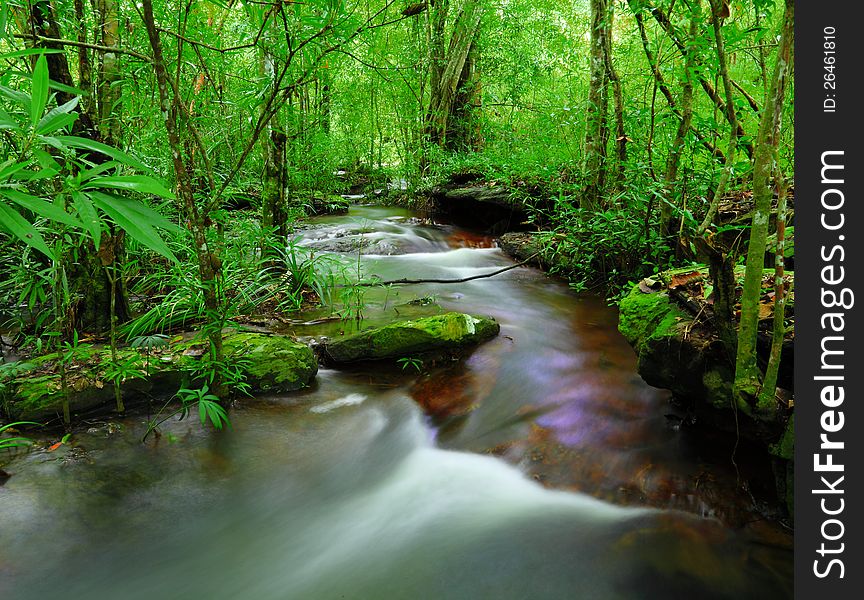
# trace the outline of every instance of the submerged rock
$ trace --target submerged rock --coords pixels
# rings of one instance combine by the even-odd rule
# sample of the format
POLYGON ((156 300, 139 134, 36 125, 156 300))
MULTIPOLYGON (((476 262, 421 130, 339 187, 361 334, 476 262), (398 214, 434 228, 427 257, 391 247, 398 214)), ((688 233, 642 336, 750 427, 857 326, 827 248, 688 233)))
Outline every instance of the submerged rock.
MULTIPOLYGON (((226 361, 237 367, 252 391, 265 392, 281 392, 297 390, 308 385, 317 374, 317 362, 312 349, 285 336, 243 332, 225 335, 224 346, 226 361)), ((201 355, 205 354, 206 346, 193 340, 179 340, 164 348, 154 350, 149 357, 137 349, 126 348, 118 350, 118 361, 128 373, 121 387, 126 402, 139 400, 148 397, 174 395, 184 378, 200 378, 201 355)), ((63 394, 58 367, 58 356, 55 352, 29 361, 29 368, 0 383, 0 406, 4 415, 15 420, 44 421, 62 414, 63 394)), ((114 403, 114 384, 109 374, 111 355, 109 348, 83 345, 75 350, 67 366, 67 391, 71 413, 75 413, 112 407, 114 403)))
POLYGON ((327 357, 336 363, 406 357, 431 352, 452 350, 479 343, 497 335, 501 328, 494 319, 487 317, 478 317, 461 313, 446 313, 392 324, 368 330, 342 338, 328 341, 323 348, 327 357))

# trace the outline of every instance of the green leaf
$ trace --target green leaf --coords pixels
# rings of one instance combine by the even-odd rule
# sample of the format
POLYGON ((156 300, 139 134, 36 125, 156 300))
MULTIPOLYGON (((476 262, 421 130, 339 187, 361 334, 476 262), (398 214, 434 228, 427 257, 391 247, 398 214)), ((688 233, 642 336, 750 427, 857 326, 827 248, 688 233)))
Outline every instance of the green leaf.
POLYGON ((25 111, 29 113, 31 109, 31 98, 29 94, 0 85, 0 95, 4 96, 14 103, 22 107, 25 111))
POLYGON ((83 224, 69 214, 60 207, 40 198, 26 194, 16 190, 0 188, 0 195, 4 196, 26 209, 31 211, 44 218, 66 224, 77 229, 83 229, 83 224))
POLYGON ((108 188, 125 190, 154 195, 169 199, 174 199, 173 193, 163 186, 161 182, 151 177, 143 175, 130 175, 128 176, 109 176, 103 177, 88 183, 84 187, 85 189, 102 188, 108 188))
POLYGON ((32 124, 36 126, 41 119, 48 99, 48 84, 49 78, 47 60, 44 55, 40 55, 35 65, 32 78, 30 115, 32 124))
POLYGON ((120 150, 99 142, 75 136, 57 136, 57 139, 67 147, 83 149, 89 150, 103 154, 117 161, 137 169, 149 172, 150 168, 140 161, 120 150))
POLYGON ((7 112, 0 108, 0 130, 7 129, 18 129, 18 124, 7 112))
POLYGON ((30 163, 30 161, 16 162, 13 160, 8 160, 0 169, 0 181, 12 178, 13 175, 25 169, 30 163))
POLYGON ((36 126, 36 134, 45 134, 52 133, 63 127, 70 124, 76 120, 78 115, 72 112, 78 105, 79 98, 77 96, 68 102, 49 111, 39 122, 36 126))
POLYGON ((0 204, 0 226, 26 244, 41 252, 51 259, 55 259, 54 255, 39 232, 25 219, 15 210, 4 204, 0 204))
POLYGON ((137 201, 114 196, 97 191, 90 191, 88 194, 94 205, 114 220, 117 225, 125 230, 127 234, 138 242, 174 262, 179 262, 160 235, 145 221, 141 220, 137 205, 130 209, 137 201))
POLYGON ((183 233, 184 229, 166 218, 156 210, 152 209, 143 202, 131 201, 128 206, 129 210, 137 213, 140 219, 156 228, 165 230, 177 234, 183 233))
POLYGON ((200 420, 202 425, 206 424, 207 418, 207 407, 205 401, 199 401, 198 405, 199 409, 199 414, 200 420))
POLYGON ((98 249, 101 243, 102 223, 97 211, 89 197, 75 190, 71 193, 73 204, 82 223, 84 228, 90 236, 94 243, 94 247, 98 249))

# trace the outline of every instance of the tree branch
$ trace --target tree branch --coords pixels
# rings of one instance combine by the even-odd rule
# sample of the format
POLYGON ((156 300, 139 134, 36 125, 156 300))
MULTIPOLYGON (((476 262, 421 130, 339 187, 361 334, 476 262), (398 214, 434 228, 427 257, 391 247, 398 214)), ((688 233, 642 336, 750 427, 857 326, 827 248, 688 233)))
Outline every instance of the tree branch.
POLYGON ((26 34, 14 34, 14 38, 36 41, 53 44, 91 49, 106 53, 122 54, 134 57, 149 63, 154 59, 143 54, 134 51, 116 47, 112 47, 71 40, 46 37, 46 36, 26 34))
POLYGON ((489 278, 527 264, 541 254, 537 252, 522 261, 490 273, 455 279, 403 279, 384 281, 362 281, 344 287, 351 287, 353 286, 366 287, 392 285, 397 285, 427 283, 441 283, 445 284, 456 283, 461 283, 484 278, 489 278))

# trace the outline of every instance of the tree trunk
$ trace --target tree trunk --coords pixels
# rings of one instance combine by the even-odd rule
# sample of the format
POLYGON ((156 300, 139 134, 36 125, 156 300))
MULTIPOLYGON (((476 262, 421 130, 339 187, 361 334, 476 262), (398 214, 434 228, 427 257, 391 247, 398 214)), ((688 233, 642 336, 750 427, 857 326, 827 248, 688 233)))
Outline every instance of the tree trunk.
POLYGON ((464 68, 479 27, 482 16, 482 6, 479 0, 469 0, 457 17, 446 58, 440 72, 433 64, 433 84, 427 118, 427 133, 431 141, 442 146, 446 145, 447 132, 454 111, 457 92, 464 68))
MULTIPOLYGON (((262 199, 262 224, 265 230, 274 232, 276 236, 284 239, 287 233, 286 188, 286 146, 287 140, 284 127, 280 121, 280 114, 278 113, 270 118, 261 141, 262 156, 264 165, 263 172, 262 199)), ((263 77, 272 80, 275 72, 274 57, 269 51, 263 51, 261 57, 261 73, 263 77)))
MULTIPOLYGON (((111 52, 104 52, 101 56, 98 82, 97 87, 99 122, 99 129, 102 140, 109 145, 114 145, 118 143, 120 138, 119 129, 120 120, 117 112, 118 105, 122 95, 119 54, 111 52)), ((101 38, 101 45, 112 48, 119 48, 119 11, 118 0, 96 0, 101 38)))
MULTIPOLYGON (((652 51, 647 36, 643 16, 640 8, 634 4, 634 0, 628 0, 635 17, 639 31, 645 55, 651 69, 657 87, 665 97, 669 107, 680 121, 683 117, 677 107, 677 103, 659 67, 659 61, 652 51)), ((717 148, 696 128, 691 124, 691 131, 706 150, 722 164, 726 162, 725 155, 717 148)))
POLYGON ((776 395, 776 390, 782 351, 785 335, 785 308, 787 295, 784 282, 785 256, 785 231, 788 187, 782 173, 778 173, 778 195, 777 226, 776 230, 777 240, 775 255, 775 288, 772 339, 765 375, 760 391, 758 405, 763 406, 773 406, 776 395))
POLYGON ((606 129, 607 85, 608 81, 607 60, 608 13, 606 6, 607 0, 591 0, 590 77, 588 100, 586 111, 586 130, 585 134, 583 172, 585 183, 581 207, 596 210, 600 205, 600 197, 605 184, 606 156, 606 129))
POLYGON ((722 5, 721 0, 711 0, 712 18, 712 25, 714 33, 716 51, 720 73, 723 83, 726 96, 726 116, 730 125, 729 140, 726 154, 729 159, 725 165, 713 194, 706 216, 698 229, 698 234, 702 235, 711 224, 718 210, 720 202, 724 196, 734 165, 737 148, 738 125, 737 116, 735 110, 731 79, 729 75, 724 42, 722 35, 720 17, 722 5))
MULTIPOLYGON (((69 288, 75 299, 72 309, 73 318, 72 327, 82 331, 100 333, 109 331, 111 322, 112 286, 97 255, 98 250, 90 245, 84 247, 77 260, 68 266, 69 288)), ((44 0, 32 4, 30 26, 34 29, 33 33, 56 39, 63 39, 51 2, 44 0)), ((66 55, 63 51, 45 55, 51 80, 73 87, 75 83, 71 75, 66 55)), ((127 290, 122 278, 118 278, 114 288, 114 314, 117 323, 128 322, 130 315, 127 290)), ((79 111, 79 116, 72 128, 74 135, 98 141, 102 141, 87 112, 79 111)), ((75 96, 70 92, 58 90, 56 94, 58 105, 71 101, 75 96)), ((122 232, 114 232, 110 238, 103 239, 102 243, 122 246, 122 232)), ((104 161, 103 155, 89 153, 86 159, 99 164, 104 161)), ((37 46, 62 50, 63 46, 53 43, 36 43, 37 46)))
POLYGON ((614 112, 616 128, 616 136, 615 143, 617 159, 616 178, 616 183, 619 189, 623 187, 625 180, 625 172, 627 160, 627 147, 628 139, 625 131, 623 92, 621 82, 613 62, 612 31, 615 3, 610 1, 607 8, 608 14, 607 34, 605 38, 605 65, 607 78, 612 86, 614 102, 614 112))
MULTIPOLYGON (((753 179, 754 212, 750 234, 744 283, 742 293, 734 390, 739 406, 749 410, 749 403, 757 396, 760 386, 760 376, 757 360, 757 350, 756 346, 759 304, 773 188, 771 178, 776 169, 775 162, 786 86, 791 72, 792 50, 794 34, 794 0, 786 0, 783 26, 770 91, 765 100, 756 145, 753 179)), ((771 413, 775 407, 772 403, 762 403, 757 406, 757 412, 771 413)))
POLYGON ((477 114, 482 102, 480 91, 480 76, 478 60, 479 51, 476 38, 470 45, 468 54, 459 79, 448 126, 449 130, 446 140, 446 148, 456 151, 475 151, 479 149, 481 136, 477 123, 477 114))
MULTIPOLYGON (((221 267, 217 255, 209 249, 206 234, 207 214, 200 214, 194 198, 192 183, 189 172, 182 158, 182 146, 177 123, 178 99, 175 94, 172 102, 168 89, 170 85, 166 68, 159 34, 154 19, 152 0, 142 0, 143 17, 153 55, 153 66, 156 78, 159 98, 160 110, 164 118, 170 148, 181 207, 190 226, 196 250, 199 274, 203 290, 204 304, 212 323, 218 320, 221 313, 216 280, 221 267)), ((211 328, 208 332, 212 360, 217 363, 224 362, 224 355, 221 328, 211 328)), ((224 399, 225 391, 221 376, 218 370, 213 373, 212 391, 216 395, 224 399)))
POLYGON ((682 153, 684 149, 687 134, 690 128, 693 114, 693 73, 695 68, 697 51, 696 46, 696 40, 698 33, 698 27, 701 16, 701 0, 694 0, 691 4, 691 14, 688 32, 688 45, 685 51, 685 59, 681 98, 681 117, 678 128, 667 158, 664 191, 660 206, 661 234, 665 236, 671 236, 676 231, 673 211, 679 166, 682 153))

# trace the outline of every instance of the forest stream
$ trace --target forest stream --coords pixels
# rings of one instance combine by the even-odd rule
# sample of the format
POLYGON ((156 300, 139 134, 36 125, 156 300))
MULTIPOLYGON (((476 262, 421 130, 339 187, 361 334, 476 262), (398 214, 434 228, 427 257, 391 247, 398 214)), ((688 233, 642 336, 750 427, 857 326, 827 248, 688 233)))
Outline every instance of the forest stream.
MULTIPOLYGON (((784 598, 792 595, 791 535, 770 517, 771 465, 748 459, 746 446, 738 448, 737 473, 729 437, 714 439, 675 412, 667 392, 649 387, 637 376, 634 352, 616 330, 617 312, 601 297, 575 294, 567 285, 533 268, 520 267, 495 276, 461 283, 371 287, 364 294, 366 325, 441 309, 494 317, 501 325, 500 335, 459 360, 417 368, 370 364, 343 369, 322 368, 313 387, 296 393, 239 400, 231 413, 232 430, 217 432, 200 426, 195 417, 167 422, 160 435, 141 443, 147 414, 87 423, 61 448, 21 453, 2 466, 13 476, 0 488, 0 598, 166 599, 171 598, 329 599, 638 598, 784 598), (741 481, 763 481, 765 489, 742 489, 741 481)), ((341 254, 367 277, 457 279, 489 273, 513 263, 489 237, 451 226, 426 224, 404 208, 353 205, 347 215, 316 218, 299 243, 322 253, 336 240, 363 245, 363 254, 341 254)), ((350 322, 313 313, 283 324, 284 332, 306 339, 350 333, 350 322)))

